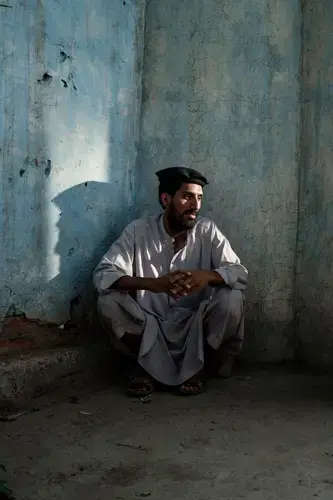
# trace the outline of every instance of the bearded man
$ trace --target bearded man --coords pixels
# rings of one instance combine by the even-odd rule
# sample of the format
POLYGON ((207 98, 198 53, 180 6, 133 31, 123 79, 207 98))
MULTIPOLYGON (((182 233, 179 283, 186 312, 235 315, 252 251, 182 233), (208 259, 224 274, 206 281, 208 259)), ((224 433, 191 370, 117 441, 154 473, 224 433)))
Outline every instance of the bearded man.
POLYGON ((183 167, 173 167, 156 172, 159 182, 159 199, 164 212, 156 217, 145 217, 134 221, 127 226, 118 240, 114 242, 94 272, 94 283, 99 293, 98 306, 102 322, 115 344, 123 348, 136 359, 137 372, 129 380, 128 393, 141 397, 151 395, 157 382, 164 385, 177 387, 182 395, 194 395, 204 391, 207 369, 221 376, 230 376, 234 360, 241 350, 244 333, 244 293, 247 283, 247 271, 233 251, 229 242, 212 220, 198 216, 201 207, 206 178, 197 171, 183 167))

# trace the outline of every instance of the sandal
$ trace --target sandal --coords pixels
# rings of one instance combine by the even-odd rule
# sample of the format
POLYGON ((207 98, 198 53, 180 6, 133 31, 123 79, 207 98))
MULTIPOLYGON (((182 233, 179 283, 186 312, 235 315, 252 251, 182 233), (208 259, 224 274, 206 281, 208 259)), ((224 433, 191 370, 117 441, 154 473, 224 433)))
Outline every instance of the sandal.
POLYGON ((137 373, 129 378, 129 383, 127 389, 128 394, 132 396, 139 397, 145 397, 149 396, 153 393, 154 389, 154 382, 151 376, 146 373, 142 370, 137 370, 137 373))
POLYGON ((206 384, 204 379, 193 377, 192 378, 182 384, 179 389, 180 394, 186 396, 190 396, 197 395, 203 393, 206 389, 206 384))

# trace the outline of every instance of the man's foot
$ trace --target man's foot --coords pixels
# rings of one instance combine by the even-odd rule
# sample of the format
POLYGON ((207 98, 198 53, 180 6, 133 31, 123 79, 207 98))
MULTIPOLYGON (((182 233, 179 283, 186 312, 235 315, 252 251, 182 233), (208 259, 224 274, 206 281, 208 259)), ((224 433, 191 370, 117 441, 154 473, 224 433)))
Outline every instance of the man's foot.
POLYGON ((197 395, 203 393, 206 389, 206 384, 205 377, 202 375, 194 375, 196 376, 192 377, 181 385, 179 389, 181 395, 197 395))
POLYGON ((235 355, 229 354, 223 347, 217 350, 213 350, 208 344, 205 347, 205 368, 208 372, 210 376, 215 377, 228 378, 232 376, 235 359, 235 355))
POLYGON ((234 356, 228 355, 224 360, 220 366, 218 370, 218 376, 224 378, 230 378, 232 375, 235 360, 234 356))
POLYGON ((144 397, 149 396, 153 393, 154 389, 154 380, 149 374, 145 373, 143 369, 138 368, 135 374, 130 377, 129 382, 127 389, 128 394, 132 396, 139 397, 144 397))

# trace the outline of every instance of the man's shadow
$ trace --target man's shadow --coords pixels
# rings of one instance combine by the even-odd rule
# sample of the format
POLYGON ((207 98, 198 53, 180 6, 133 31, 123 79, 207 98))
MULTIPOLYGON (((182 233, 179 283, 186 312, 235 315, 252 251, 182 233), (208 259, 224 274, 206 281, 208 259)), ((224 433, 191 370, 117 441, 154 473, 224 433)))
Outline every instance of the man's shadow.
POLYGON ((88 181, 69 188, 55 197, 52 201, 59 210, 57 226, 59 231, 57 243, 54 250, 60 257, 59 273, 48 283, 49 297, 55 297, 56 314, 66 319, 65 324, 72 327, 84 325, 90 327, 96 320, 96 295, 93 288, 92 277, 94 269, 103 255, 109 247, 117 238, 131 217, 131 208, 124 206, 125 201, 114 184, 94 181, 88 181))

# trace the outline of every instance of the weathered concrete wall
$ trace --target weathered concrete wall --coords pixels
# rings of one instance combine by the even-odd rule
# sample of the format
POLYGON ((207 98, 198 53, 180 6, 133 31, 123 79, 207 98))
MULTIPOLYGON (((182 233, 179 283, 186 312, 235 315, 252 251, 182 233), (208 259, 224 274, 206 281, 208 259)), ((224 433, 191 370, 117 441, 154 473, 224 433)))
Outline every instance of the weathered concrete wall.
POLYGON ((133 182, 137 143, 144 28, 144 0, 22 0, 8 0, 9 7, 0 7, 0 147, 1 169, 0 196, 0 316, 24 312, 27 316, 60 323, 68 319, 70 305, 77 307, 86 290, 91 289, 91 272, 105 247, 128 221, 133 203, 133 182))
POLYGON ((141 131, 137 176, 139 182, 137 204, 145 213, 158 210, 154 172, 160 168, 185 163, 206 173, 211 182, 206 195, 205 212, 217 221, 249 269, 251 281, 248 297, 246 356, 263 360, 278 360, 291 357, 293 352, 293 303, 297 216, 299 119, 300 21, 300 5, 298 0, 224 0, 151 0, 147 3, 144 78, 141 131))
POLYGON ((333 355, 331 302, 333 298, 332 201, 333 127, 331 113, 333 105, 331 43, 333 4, 327 0, 316 3, 312 0, 153 0, 147 1, 143 90, 141 94, 145 0, 69 0, 4 0, 0 9, 0 170, 0 317, 23 312, 30 317, 62 324, 91 294, 91 272, 100 255, 131 217, 158 210, 155 170, 182 162, 206 172, 211 182, 207 190, 204 212, 217 221, 250 271, 245 356, 262 360, 281 360, 296 356, 310 362, 332 364, 333 355))
POLYGON ((303 64, 301 158, 299 227, 299 235, 297 277, 297 303, 298 335, 297 356, 305 361, 318 364, 333 364, 333 358, 333 219, 333 69, 332 48, 333 4, 331 0, 314 1, 306 0, 304 4, 303 29, 303 64))

